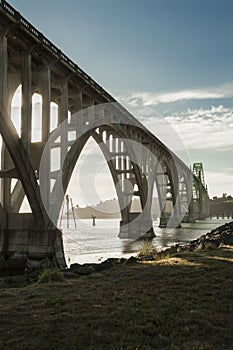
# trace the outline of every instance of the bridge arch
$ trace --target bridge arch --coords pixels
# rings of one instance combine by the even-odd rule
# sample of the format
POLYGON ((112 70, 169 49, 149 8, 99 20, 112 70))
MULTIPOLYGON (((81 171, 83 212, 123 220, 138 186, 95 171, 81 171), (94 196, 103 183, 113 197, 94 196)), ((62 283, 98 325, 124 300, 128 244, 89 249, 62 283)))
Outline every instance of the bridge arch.
MULTIPOLYGON (((137 127, 130 126, 130 133, 129 130, 129 125, 124 126, 123 122, 118 124, 111 120, 108 124, 104 118, 104 123, 97 122, 92 124, 92 120, 88 120, 88 113, 87 110, 83 119, 83 127, 85 132, 79 137, 79 142, 74 145, 69 143, 69 152, 67 152, 68 156, 66 159, 62 175, 63 176, 62 191, 64 194, 64 189, 68 186, 69 180, 80 153, 85 144, 90 136, 94 136, 98 144, 102 144, 105 155, 105 158, 109 158, 109 153, 112 158, 112 148, 114 142, 119 143, 118 147, 118 151, 112 167, 112 160, 107 163, 110 165, 110 170, 114 180, 114 183, 119 182, 119 173, 126 180, 130 180, 133 188, 134 188, 132 192, 123 194, 131 198, 135 194, 139 196, 142 203, 142 211, 148 211, 151 206, 151 199, 152 193, 151 180, 148 176, 149 170, 153 169, 150 158, 146 163, 143 161, 139 164, 134 165, 134 158, 137 158, 134 152, 130 151, 130 147, 127 146, 128 141, 138 137, 138 131, 137 127), (122 144, 126 144, 127 155, 123 154, 122 144), (125 168, 118 168, 123 163, 127 164, 125 168), (126 141, 122 143, 121 137, 125 137, 126 141), (131 169, 126 168, 131 164, 131 169)), ((178 195, 174 195, 173 190, 174 190, 173 179, 177 180, 176 186, 178 186, 178 181, 174 174, 176 175, 176 168, 171 155, 169 162, 165 158, 169 156, 164 153, 164 158, 167 163, 166 167, 170 169, 171 174, 169 174, 171 186, 170 191, 171 199, 174 204, 177 199, 178 195)), ((121 207, 125 219, 129 220, 133 215, 131 216, 130 207, 125 207, 125 201, 121 200, 124 204, 121 207)), ((54 197, 53 203, 60 207, 63 200, 62 196, 58 202, 54 197)), ((76 126, 75 121, 71 119, 71 128, 76 126)), ((57 186, 54 186, 53 191, 53 195, 56 192, 57 186)), ((59 137, 59 133, 57 133, 54 140, 59 137)), ((124 189, 121 188, 122 193, 124 189)))
POLYGON ((153 172, 154 176, 153 181, 153 186, 156 186, 159 199, 160 211, 160 227, 165 227, 169 226, 174 227, 178 226, 179 222, 180 206, 178 188, 178 174, 176 165, 171 155, 168 153, 166 154, 160 154, 157 163, 153 172))
POLYGON ((184 169, 178 165, 177 167, 178 175, 178 193, 179 205, 180 211, 179 210, 180 219, 180 223, 184 222, 188 223, 194 221, 193 212, 193 177, 191 172, 184 169))
MULTIPOLYGON (((122 216, 122 226, 125 224, 128 228, 138 217, 150 223, 152 228, 151 212, 152 198, 154 183, 156 185, 159 196, 161 215, 161 226, 169 226, 177 227, 180 223, 185 214, 182 210, 182 195, 186 194, 186 204, 188 203, 190 196, 186 178, 189 170, 181 172, 182 168, 172 154, 166 149, 162 151, 159 143, 152 148, 147 146, 147 141, 142 141, 139 135, 140 128, 136 125, 126 125, 119 118, 119 122, 114 121, 114 115, 110 115, 110 120, 105 116, 101 120, 101 116, 106 112, 107 108, 106 104, 95 106, 91 114, 89 108, 81 111, 75 121, 75 115, 72 115, 69 121, 65 121, 52 135, 53 139, 50 143, 50 147, 61 147, 62 141, 66 140, 65 149, 59 153, 63 155, 60 174, 56 173, 47 176, 48 179, 53 179, 54 184, 52 190, 51 198, 47 198, 47 205, 50 200, 54 209, 52 215, 54 224, 57 222, 59 214, 64 198, 64 194, 68 186, 73 170, 83 148, 88 141, 88 139, 92 136, 101 149, 107 162, 116 189, 122 216), (136 194, 140 199, 142 211, 134 214, 131 210, 132 199, 136 194), (169 202, 173 205, 170 212, 166 213, 165 204, 169 202), (75 132, 79 139, 69 139, 69 132, 75 132), (132 146, 131 142, 140 143, 140 149, 132 146), (142 146, 146 149, 146 154, 139 156, 139 153, 143 153, 142 146), (156 168, 160 163, 160 168, 161 174, 157 173, 156 168), (125 184, 131 184, 130 190, 126 190, 125 184), (81 128, 78 135, 77 127, 81 128), (159 178, 163 179, 161 184, 159 178)), ((50 182, 47 188, 51 189, 50 182)), ((149 228, 147 224, 147 232, 149 228)))
POLYGON ((200 180, 194 175, 193 176, 193 213, 194 219, 200 220, 204 219, 209 216, 209 199, 207 190, 200 180))
MULTIPOLYGON (((85 120, 88 129, 74 142, 69 144, 69 149, 64 160, 62 172, 62 184, 60 176, 55 179, 50 200, 53 207, 53 222, 56 223, 64 197, 59 195, 59 193, 65 193, 67 188, 74 168, 84 147, 91 135, 99 146, 107 162, 116 189, 122 217, 122 226, 127 224, 135 219, 135 214, 131 213, 132 198, 135 194, 140 198, 142 210, 145 209, 148 195, 145 191, 145 180, 143 180, 142 172, 140 168, 140 164, 137 164, 137 157, 130 142, 131 142, 126 133, 126 129, 121 125, 105 123, 97 128, 96 125, 91 126, 91 121, 85 120), (137 190, 133 191, 136 185, 137 190), (60 190, 62 186, 63 190, 60 190)), ((68 133, 73 130, 72 119, 70 125, 66 122, 65 126, 60 128, 60 132, 55 132, 51 145, 54 146, 56 140, 65 138, 62 132, 68 133), (69 130, 66 130, 67 126, 69 130)), ((50 179, 54 178, 58 174, 53 175, 47 175, 50 179)), ((139 215, 142 213, 136 213, 139 215)))

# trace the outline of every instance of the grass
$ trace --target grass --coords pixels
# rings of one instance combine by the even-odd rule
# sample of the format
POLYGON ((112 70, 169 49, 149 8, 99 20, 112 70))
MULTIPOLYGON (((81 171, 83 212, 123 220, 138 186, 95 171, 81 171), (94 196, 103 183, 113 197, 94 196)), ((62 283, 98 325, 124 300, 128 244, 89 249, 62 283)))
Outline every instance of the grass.
POLYGON ((48 349, 127 350, 153 350, 157 349, 166 350, 231 350, 233 342, 233 304, 232 300, 233 290, 233 247, 222 246, 221 248, 201 251, 193 253, 189 252, 178 253, 169 258, 130 265, 118 265, 111 269, 97 274, 57 282, 37 283, 1 290, 0 297, 0 349, 48 349))
POLYGON ((2 292, 0 289, 0 299, 4 298, 13 297, 14 295, 15 294, 10 291, 6 290, 2 290, 2 292))
POLYGON ((157 257, 157 253, 156 249, 153 245, 151 241, 147 240, 144 240, 140 249, 137 255, 137 257, 141 257, 150 256, 156 259, 157 257))
POLYGON ((51 268, 52 269, 47 268, 49 269, 45 269, 40 273, 38 281, 40 283, 55 282, 59 282, 64 280, 63 275, 59 269, 51 268))

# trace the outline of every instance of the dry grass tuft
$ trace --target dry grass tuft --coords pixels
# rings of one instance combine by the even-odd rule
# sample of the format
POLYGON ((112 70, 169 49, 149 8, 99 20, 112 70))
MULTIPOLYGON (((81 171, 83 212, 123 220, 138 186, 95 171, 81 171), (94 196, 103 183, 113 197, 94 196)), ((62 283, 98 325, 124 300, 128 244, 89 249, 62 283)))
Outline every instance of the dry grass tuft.
POLYGON ((64 279, 63 275, 59 269, 51 268, 53 269, 46 269, 41 272, 38 279, 38 283, 58 282, 62 282, 64 279))
POLYGON ((138 258, 147 256, 151 256, 154 259, 158 258, 157 257, 157 253, 156 249, 153 245, 151 241, 145 240, 147 241, 144 241, 140 249, 138 254, 137 255, 138 258))

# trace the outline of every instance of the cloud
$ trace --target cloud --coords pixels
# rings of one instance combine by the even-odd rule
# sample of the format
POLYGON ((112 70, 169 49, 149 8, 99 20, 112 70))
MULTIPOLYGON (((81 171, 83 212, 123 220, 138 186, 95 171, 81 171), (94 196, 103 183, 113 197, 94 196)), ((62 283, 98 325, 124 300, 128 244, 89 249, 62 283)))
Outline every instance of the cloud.
POLYGON ((153 92, 136 92, 124 97, 122 96, 118 97, 119 101, 123 103, 125 102, 131 104, 131 105, 136 104, 140 104, 146 106, 155 106, 161 103, 172 103, 180 101, 189 100, 197 100, 212 99, 229 98, 233 97, 233 83, 227 83, 229 84, 220 85, 216 87, 205 88, 201 89, 193 89, 183 90, 172 92, 163 93, 153 92))
POLYGON ((229 167, 231 168, 225 168, 222 170, 228 171, 226 172, 232 171, 233 173, 233 167, 229 167))
POLYGON ((220 172, 210 172, 206 171, 205 174, 206 179, 206 183, 208 184, 210 198, 216 195, 221 196, 223 192, 225 192, 232 195, 232 173, 220 172))
POLYGON ((143 124, 155 135, 159 138, 182 159, 188 164, 186 160, 190 150, 190 164, 196 161, 203 161, 205 168, 206 179, 211 197, 215 195, 221 196, 223 192, 232 194, 232 164, 231 151, 233 151, 233 108, 227 107, 222 105, 212 106, 209 108, 188 108, 180 112, 176 112, 166 116, 161 117, 156 111, 156 107, 152 107, 133 104, 130 108, 143 124), (218 171, 212 172, 209 170, 214 168, 218 171), (184 145, 182 150, 182 144, 184 145))
POLYGON ((144 106, 140 103, 136 104, 123 103, 128 110, 145 126, 156 136, 170 148, 175 152, 183 150, 185 146, 188 150, 195 149, 218 149, 233 148, 233 108, 220 105, 207 108, 187 108, 180 112, 174 112, 169 115, 167 111, 162 115, 156 110, 156 106, 152 107, 144 106))
POLYGON ((232 137, 233 133, 233 109, 220 105, 216 107, 214 105, 208 109, 187 109, 179 113, 172 113, 170 116, 162 117, 150 108, 149 113, 146 108, 142 114, 140 105, 138 109, 134 106, 134 115, 156 136, 170 148, 174 151, 182 150, 183 148, 182 143, 188 149, 217 149, 233 147, 233 141, 232 137))
POLYGON ((232 137, 233 133, 233 109, 221 105, 216 107, 213 106, 208 109, 199 108, 201 109, 188 109, 180 113, 174 113, 171 115, 166 117, 166 119, 175 129, 178 133, 188 149, 214 149, 233 148, 233 141, 232 137))

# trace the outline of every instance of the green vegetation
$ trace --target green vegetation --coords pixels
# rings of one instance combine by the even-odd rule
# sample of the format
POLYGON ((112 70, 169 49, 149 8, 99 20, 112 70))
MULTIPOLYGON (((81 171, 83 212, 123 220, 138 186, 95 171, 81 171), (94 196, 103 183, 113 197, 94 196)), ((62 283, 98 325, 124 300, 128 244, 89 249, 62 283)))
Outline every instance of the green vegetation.
POLYGON ((47 268, 49 269, 44 269, 39 276, 38 282, 40 283, 55 282, 59 282, 64 280, 63 275, 59 269, 55 269, 54 267, 53 269, 47 268))
POLYGON ((14 297, 14 293, 13 293, 10 291, 6 290, 2 290, 2 292, 0 289, 0 299, 3 298, 14 297))
POLYGON ((17 349, 32 350, 36 349, 99 350, 150 350, 154 349, 169 350, 214 350, 232 350, 233 338, 233 305, 232 301, 233 289, 233 247, 223 246, 217 249, 178 253, 165 259, 131 264, 118 264, 110 270, 87 276, 79 276, 74 279, 70 278, 59 282, 33 283, 16 287, 10 287, 1 291, 3 297, 0 297, 0 349, 17 349))
POLYGON ((209 242, 205 242, 204 248, 201 249, 208 250, 216 250, 216 247, 213 243, 209 242))
POLYGON ((53 306, 56 307, 64 305, 66 301, 65 300, 63 297, 51 297, 48 299, 46 299, 45 304, 46 308, 47 307, 53 306))

